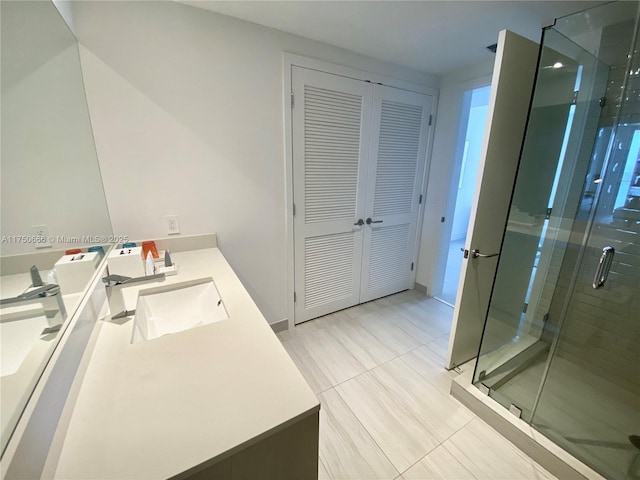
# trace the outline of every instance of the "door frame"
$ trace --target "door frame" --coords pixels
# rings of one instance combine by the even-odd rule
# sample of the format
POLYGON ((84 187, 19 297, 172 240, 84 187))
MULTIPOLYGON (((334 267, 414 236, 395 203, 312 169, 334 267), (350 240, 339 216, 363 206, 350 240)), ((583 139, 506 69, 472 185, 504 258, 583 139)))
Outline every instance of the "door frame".
POLYGON ((445 251, 447 253, 453 226, 453 221, 458 191, 459 172, 455 173, 461 166, 470 109, 465 112, 465 105, 464 96, 466 92, 492 85, 492 75, 484 75, 456 85, 456 100, 458 112, 458 120, 453 157, 448 174, 449 182, 449 190, 447 194, 444 215, 446 220, 439 240, 440 247, 437 251, 436 265, 432 292, 430 296, 437 297, 442 293, 446 271, 446 264, 445 251), (460 125, 464 119, 464 128, 460 125))
MULTIPOLYGON (((430 114, 432 121, 427 137, 427 144, 425 165, 420 184, 420 193, 423 197, 423 201, 418 212, 418 220, 415 239, 416 261, 418 257, 420 244, 420 237, 426 202, 426 190, 432 150, 439 90, 435 88, 406 81, 384 75, 368 72, 312 58, 286 52, 283 52, 283 93, 285 184, 285 212, 287 263, 287 296, 288 328, 292 329, 295 325, 294 285, 295 271, 293 197, 293 143, 291 101, 292 95, 292 67, 296 66, 310 69, 363 81, 367 81, 431 96, 433 100, 430 114)), ((415 282, 417 268, 413 269, 411 282, 415 282)))

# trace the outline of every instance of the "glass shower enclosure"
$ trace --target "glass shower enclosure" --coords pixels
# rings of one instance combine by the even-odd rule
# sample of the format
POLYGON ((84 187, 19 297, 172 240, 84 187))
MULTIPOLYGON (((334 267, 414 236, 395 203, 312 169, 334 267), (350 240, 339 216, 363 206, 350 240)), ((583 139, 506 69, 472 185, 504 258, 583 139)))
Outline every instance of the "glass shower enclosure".
POLYGON ((476 386, 534 428, 605 477, 618 480, 640 479, 640 51, 638 40, 640 1, 613 2, 556 20, 555 25, 544 29, 534 92, 512 201, 473 381, 476 386))

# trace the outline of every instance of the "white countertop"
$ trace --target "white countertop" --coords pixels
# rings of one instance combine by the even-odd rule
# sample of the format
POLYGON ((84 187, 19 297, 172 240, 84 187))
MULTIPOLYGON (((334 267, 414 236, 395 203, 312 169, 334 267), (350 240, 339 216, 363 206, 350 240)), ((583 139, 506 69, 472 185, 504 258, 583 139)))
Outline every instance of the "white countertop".
MULTIPOLYGON (((179 266, 179 275, 166 277, 164 285, 204 277, 213 277, 230 319, 140 343, 130 344, 133 320, 100 320, 100 330, 69 421, 55 472, 55 478, 87 480, 91 478, 132 479, 168 478, 208 461, 212 463, 318 410, 318 401, 254 303, 218 249, 213 248, 172 254, 172 258, 179 266)), ((128 309, 134 309, 138 291, 159 284, 147 283, 126 288, 125 295, 128 309)))

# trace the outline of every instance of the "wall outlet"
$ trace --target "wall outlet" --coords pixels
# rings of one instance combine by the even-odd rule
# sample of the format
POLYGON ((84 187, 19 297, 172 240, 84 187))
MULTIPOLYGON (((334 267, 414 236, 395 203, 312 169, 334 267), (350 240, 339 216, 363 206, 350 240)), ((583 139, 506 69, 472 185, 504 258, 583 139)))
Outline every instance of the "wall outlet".
POLYGON ((46 225, 32 225, 31 228, 31 232, 32 240, 34 244, 36 249, 46 248, 50 248, 52 246, 50 240, 48 226, 46 225))
POLYGON ((168 215, 164 216, 166 231, 168 235, 172 235, 181 233, 180 232, 179 224, 178 220, 178 216, 174 215, 168 215))

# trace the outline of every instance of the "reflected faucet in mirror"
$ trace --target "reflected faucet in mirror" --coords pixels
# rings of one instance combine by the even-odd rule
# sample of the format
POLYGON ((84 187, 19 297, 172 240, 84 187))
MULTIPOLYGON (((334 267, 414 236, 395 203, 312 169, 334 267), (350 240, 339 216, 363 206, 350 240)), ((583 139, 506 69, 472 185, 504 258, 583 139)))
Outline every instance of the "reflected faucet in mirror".
POLYGON ((44 284, 41 279, 39 272, 35 265, 31 267, 30 272, 32 283, 25 292, 14 297, 0 299, 0 305, 7 307, 16 307, 39 304, 43 307, 49 326, 43 330, 42 334, 52 333, 60 329, 66 318, 67 314, 60 286, 55 284, 44 284))

